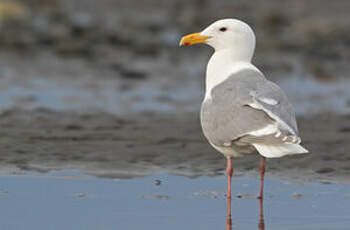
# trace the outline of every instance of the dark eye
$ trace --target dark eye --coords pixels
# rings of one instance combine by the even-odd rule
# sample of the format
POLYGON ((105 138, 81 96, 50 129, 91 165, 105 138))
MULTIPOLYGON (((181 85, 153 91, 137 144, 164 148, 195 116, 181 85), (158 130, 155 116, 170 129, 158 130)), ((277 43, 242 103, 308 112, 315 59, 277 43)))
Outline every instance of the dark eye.
POLYGON ((226 27, 222 27, 219 29, 221 32, 224 32, 228 29, 226 27))

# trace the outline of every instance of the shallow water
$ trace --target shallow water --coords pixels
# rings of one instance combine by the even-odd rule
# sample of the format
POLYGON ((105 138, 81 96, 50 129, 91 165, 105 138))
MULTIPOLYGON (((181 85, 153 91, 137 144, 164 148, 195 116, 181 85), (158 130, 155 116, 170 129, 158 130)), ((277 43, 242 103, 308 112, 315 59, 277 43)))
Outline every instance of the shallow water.
POLYGON ((318 114, 324 112, 334 112, 342 114, 346 114, 350 111, 349 107, 350 91, 348 90, 350 81, 347 79, 341 79, 333 81, 324 82, 315 80, 311 77, 306 77, 290 76, 292 77, 285 78, 277 82, 280 86, 287 94, 291 102, 295 108, 296 114, 301 115, 307 115, 318 114))
MULTIPOLYGON (((0 229, 10 230, 15 229, 88 229, 99 229, 104 230, 119 229, 226 229, 226 203, 225 196, 226 180, 225 176, 211 177, 202 177, 195 179, 165 174, 127 180, 111 179, 103 179, 85 175, 75 171, 59 171, 45 174, 33 173, 28 173, 21 175, 2 175, 0 179, 1 183, 0 187, 1 213, 0 229)), ((296 184, 274 179, 267 178, 265 186, 264 214, 265 230, 290 229, 348 229, 350 222, 350 186, 342 184, 296 184)), ((232 229, 258 229, 259 219, 259 202, 255 197, 259 184, 256 178, 245 176, 235 176, 233 180, 232 221, 232 229)))
MULTIPOLYGON (((16 78, 0 69, 0 112, 14 107, 27 109, 46 108, 61 111, 71 110, 80 111, 105 111, 120 115, 147 111, 176 114, 182 114, 186 112, 198 112, 203 97, 202 78, 194 80, 189 77, 185 80, 174 80, 177 76, 168 76, 169 79, 144 81, 140 84, 130 81, 111 78, 82 78, 73 82, 62 77, 53 77, 32 75, 25 79, 16 78)), ((318 114, 324 112, 349 113, 350 90, 348 90, 349 80, 341 78, 330 81, 321 81, 307 75, 295 71, 276 81, 286 93, 294 106, 297 115, 301 116, 318 114)))

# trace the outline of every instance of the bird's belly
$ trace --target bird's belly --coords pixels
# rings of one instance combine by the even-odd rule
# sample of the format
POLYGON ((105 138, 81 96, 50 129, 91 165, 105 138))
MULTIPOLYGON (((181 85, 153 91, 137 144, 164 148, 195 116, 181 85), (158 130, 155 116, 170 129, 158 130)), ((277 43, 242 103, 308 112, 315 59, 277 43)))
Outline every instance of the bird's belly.
POLYGON ((241 157, 245 155, 250 154, 255 152, 255 148, 251 145, 238 145, 234 143, 230 146, 226 147, 227 146, 218 146, 213 144, 209 142, 215 149, 227 157, 241 157))

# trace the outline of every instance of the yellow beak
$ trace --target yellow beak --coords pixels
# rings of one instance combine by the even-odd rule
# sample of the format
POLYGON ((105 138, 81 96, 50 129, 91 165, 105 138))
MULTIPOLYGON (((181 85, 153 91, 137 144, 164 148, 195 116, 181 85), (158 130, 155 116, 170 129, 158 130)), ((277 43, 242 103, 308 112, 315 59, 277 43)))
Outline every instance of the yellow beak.
POLYGON ((179 44, 181 46, 188 46, 201 43, 206 43, 206 41, 212 36, 203 36, 199 34, 201 33, 194 33, 187 35, 183 37, 182 38, 179 44))

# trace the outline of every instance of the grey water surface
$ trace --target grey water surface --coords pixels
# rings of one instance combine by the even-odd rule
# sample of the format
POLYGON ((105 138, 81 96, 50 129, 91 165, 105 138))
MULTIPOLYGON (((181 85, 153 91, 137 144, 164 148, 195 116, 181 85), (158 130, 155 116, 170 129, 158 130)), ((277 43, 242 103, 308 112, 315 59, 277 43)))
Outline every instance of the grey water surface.
MULTIPOLYGON (((67 171, 63 170, 43 174, 30 172, 20 175, 1 175, 0 180, 0 229, 9 230, 31 229, 35 230, 82 229, 90 230, 141 229, 196 229, 209 230, 226 228, 226 200, 225 196, 226 180, 225 176, 209 177, 200 177, 195 179, 165 174, 161 174, 135 179, 104 179, 85 175, 75 171, 67 171)), ((322 183, 302 184, 296 184, 281 180, 267 178, 265 185, 264 216, 265 230, 279 230, 306 229, 310 230, 333 229, 342 230, 349 229, 350 219, 350 186, 345 184, 322 183)), ((232 185, 234 197, 232 201, 232 229, 258 229, 260 211, 259 202, 255 197, 259 186, 257 178, 245 176, 234 176, 232 185)))

